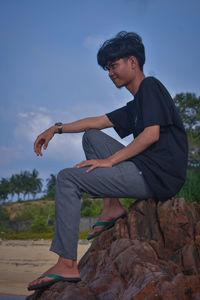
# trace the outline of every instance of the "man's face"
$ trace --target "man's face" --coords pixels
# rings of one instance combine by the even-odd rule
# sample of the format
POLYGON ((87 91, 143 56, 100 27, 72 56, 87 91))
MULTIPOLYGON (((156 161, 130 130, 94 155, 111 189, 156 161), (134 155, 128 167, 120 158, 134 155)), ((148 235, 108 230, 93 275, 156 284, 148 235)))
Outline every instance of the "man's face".
POLYGON ((123 58, 113 62, 108 62, 107 67, 107 71, 108 69, 110 79, 111 79, 117 88, 126 87, 129 85, 134 78, 134 71, 132 67, 131 60, 130 62, 129 58, 123 58))

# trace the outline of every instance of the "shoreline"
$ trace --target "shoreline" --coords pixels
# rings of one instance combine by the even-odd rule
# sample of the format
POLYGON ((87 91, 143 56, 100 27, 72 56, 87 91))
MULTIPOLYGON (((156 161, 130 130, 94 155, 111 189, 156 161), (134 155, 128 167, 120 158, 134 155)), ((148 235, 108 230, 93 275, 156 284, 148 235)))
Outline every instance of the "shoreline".
MULTIPOLYGON (((50 251, 49 251, 51 240, 1 240, 0 243, 0 300, 8 300, 13 299, 18 296, 16 300, 27 296, 33 293, 27 290, 27 284, 31 281, 38 277, 44 272, 57 262, 58 255, 50 251), (14 298, 10 298, 11 295, 14 298)), ((78 262, 91 245, 91 242, 80 240, 78 244, 78 262)))

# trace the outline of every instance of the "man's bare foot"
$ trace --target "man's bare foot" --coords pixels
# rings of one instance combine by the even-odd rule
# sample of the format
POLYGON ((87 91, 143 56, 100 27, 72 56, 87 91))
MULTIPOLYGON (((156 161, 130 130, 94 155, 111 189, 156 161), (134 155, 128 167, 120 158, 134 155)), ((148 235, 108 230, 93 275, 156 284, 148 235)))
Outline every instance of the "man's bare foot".
MULTIPOLYGON (((118 199, 119 198, 105 198, 104 201, 104 206, 102 212, 97 221, 98 222, 107 222, 111 221, 116 218, 126 213, 126 209, 122 206, 118 199)), ((102 230, 103 226, 95 226, 93 230, 87 234, 89 235, 87 236, 93 235, 94 233, 99 231, 102 230)))
MULTIPOLYGON (((50 274, 54 274, 59 275, 64 277, 75 278, 80 278, 80 274, 78 270, 77 263, 77 261, 72 260, 61 257, 59 257, 58 260, 58 262, 51 268, 44 273, 43 274, 42 276, 50 274)), ((39 278, 29 283, 29 287, 33 285, 38 284, 45 281, 49 281, 53 279, 52 278, 47 276, 43 278, 39 278)))

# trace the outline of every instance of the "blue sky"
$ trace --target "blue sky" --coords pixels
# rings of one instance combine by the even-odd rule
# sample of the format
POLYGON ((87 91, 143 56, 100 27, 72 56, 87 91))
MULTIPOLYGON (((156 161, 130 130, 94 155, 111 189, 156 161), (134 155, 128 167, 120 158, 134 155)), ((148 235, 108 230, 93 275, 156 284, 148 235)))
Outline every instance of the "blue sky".
MULTIPOLYGON (((146 49, 146 62, 144 70, 146 76, 153 75, 163 82, 173 97, 176 93, 185 92, 193 92, 200 97, 200 74, 199 70, 200 46, 200 27, 199 18, 200 4, 199 0, 166 1, 158 0, 75 0, 0 0, 0 37, 1 41, 0 52, 0 124, 1 128, 0 151, 0 177, 9 177, 24 170, 32 171, 35 167, 44 179, 66 167, 71 167, 76 163, 84 159, 81 143, 82 134, 72 134, 56 135, 42 157, 37 157, 33 151, 33 143, 37 135, 57 121, 69 122, 86 117, 100 115, 113 110, 125 104, 133 98, 125 89, 118 90, 109 79, 107 73, 98 66, 96 60, 96 53, 103 42, 112 37, 121 30, 134 31, 141 35, 146 49)), ((113 130, 107 130, 108 133, 118 138, 113 130)), ((129 138, 121 142, 128 143, 129 138)))

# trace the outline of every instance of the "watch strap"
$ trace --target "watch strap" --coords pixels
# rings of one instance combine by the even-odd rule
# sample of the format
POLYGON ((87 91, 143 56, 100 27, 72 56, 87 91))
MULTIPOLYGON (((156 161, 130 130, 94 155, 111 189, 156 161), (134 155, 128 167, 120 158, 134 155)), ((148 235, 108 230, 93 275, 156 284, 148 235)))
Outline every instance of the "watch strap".
POLYGON ((58 133, 61 134, 62 134, 62 123, 61 122, 57 122, 56 124, 55 122, 55 126, 59 127, 58 128, 58 133))

